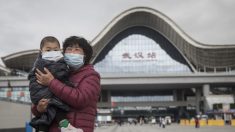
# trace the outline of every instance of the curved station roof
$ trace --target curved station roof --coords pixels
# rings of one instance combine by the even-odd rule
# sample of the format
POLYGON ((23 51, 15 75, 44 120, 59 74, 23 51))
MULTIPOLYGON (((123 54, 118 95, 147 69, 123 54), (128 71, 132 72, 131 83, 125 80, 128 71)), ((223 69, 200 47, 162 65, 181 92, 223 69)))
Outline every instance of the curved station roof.
POLYGON ((10 69, 6 68, 5 67, 0 65, 0 76, 5 75, 9 73, 10 73, 10 69))
MULTIPOLYGON (((92 62, 95 63, 98 57, 111 41, 120 34, 131 28, 140 27, 150 29, 158 33, 171 43, 172 45, 181 55, 187 62, 187 63, 191 68, 194 72, 201 71, 226 71, 235 69, 235 45, 211 45, 198 42, 190 37, 183 31, 169 18, 160 12, 156 10, 150 8, 144 7, 137 7, 125 11, 113 19, 94 39, 91 43, 94 49, 94 54, 92 62)), ((23 70, 28 72, 31 68, 39 52, 38 50, 28 50, 8 55, 2 58, 3 61, 8 68, 15 69, 23 70)))
POLYGON ((2 57, 3 62, 5 63, 6 67, 13 69, 23 70, 24 71, 29 72, 31 69, 33 65, 33 64, 37 57, 38 56, 39 50, 26 50, 28 51, 23 51, 11 54, 4 57, 2 57))

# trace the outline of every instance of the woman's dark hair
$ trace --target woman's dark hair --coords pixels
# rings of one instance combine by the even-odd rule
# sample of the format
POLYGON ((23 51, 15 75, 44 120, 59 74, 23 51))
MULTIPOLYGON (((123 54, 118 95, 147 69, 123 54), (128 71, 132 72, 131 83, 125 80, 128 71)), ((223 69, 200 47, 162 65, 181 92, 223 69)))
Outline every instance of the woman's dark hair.
POLYGON ((60 44, 58 40, 58 39, 52 36, 47 36, 45 37, 41 40, 40 47, 40 49, 42 49, 45 43, 49 42, 53 42, 51 43, 57 42, 60 48, 60 44))
POLYGON ((91 46, 87 40, 85 38, 76 36, 72 36, 66 39, 65 40, 63 43, 63 52, 65 52, 66 48, 69 47, 78 46, 83 49, 84 53, 84 65, 90 64, 89 63, 92 57, 93 51, 92 47, 91 46))

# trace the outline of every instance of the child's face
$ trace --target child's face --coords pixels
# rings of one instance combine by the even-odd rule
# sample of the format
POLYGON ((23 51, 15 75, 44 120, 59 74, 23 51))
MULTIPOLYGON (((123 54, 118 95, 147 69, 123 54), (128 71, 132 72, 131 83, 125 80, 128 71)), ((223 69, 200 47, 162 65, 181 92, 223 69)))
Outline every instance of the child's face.
POLYGON ((42 52, 56 51, 59 51, 60 49, 60 47, 58 43, 56 42, 46 42, 42 48, 41 51, 42 52))

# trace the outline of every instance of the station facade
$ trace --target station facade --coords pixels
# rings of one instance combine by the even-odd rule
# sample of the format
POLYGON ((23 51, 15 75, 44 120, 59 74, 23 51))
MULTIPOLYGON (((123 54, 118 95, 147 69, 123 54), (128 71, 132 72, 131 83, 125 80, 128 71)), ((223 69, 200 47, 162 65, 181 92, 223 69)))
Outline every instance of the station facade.
MULTIPOLYGON (((214 110, 231 113, 230 118, 234 114, 232 110, 234 105, 235 89, 235 45, 209 45, 197 42, 185 33, 169 18, 160 12, 150 8, 144 7, 137 7, 125 11, 110 22, 94 39, 91 43, 94 50, 94 55, 92 61, 96 70, 101 74, 101 81, 102 89, 101 98, 98 107, 98 113, 101 118, 126 118, 142 116, 153 116, 157 117, 164 116, 170 116, 176 120, 183 118, 191 118, 198 114, 210 112, 214 110), (216 105, 222 104, 222 108, 215 108, 216 105)), ((15 71, 20 71, 29 72, 38 53, 37 49, 12 54, 1 58, 8 69, 15 69, 15 71)))

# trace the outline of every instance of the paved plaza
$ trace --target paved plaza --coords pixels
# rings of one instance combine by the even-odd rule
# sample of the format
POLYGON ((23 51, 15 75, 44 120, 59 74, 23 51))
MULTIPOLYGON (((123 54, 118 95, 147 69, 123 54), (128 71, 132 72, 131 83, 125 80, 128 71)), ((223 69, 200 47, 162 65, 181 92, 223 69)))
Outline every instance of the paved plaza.
MULTIPOLYGON (((146 125, 148 124, 142 125, 133 125, 125 124, 121 126, 115 125, 109 126, 105 126, 97 127, 94 132, 235 132, 235 126, 231 126, 227 125, 222 127, 208 126, 204 126, 198 129, 194 128, 194 126, 183 126, 176 124, 167 125, 166 128, 160 128, 159 125, 146 125)), ((25 122, 30 120, 30 106, 28 105, 24 105, 11 102, 1 101, 0 102, 0 129, 18 128, 22 128, 25 127, 25 122)))
POLYGON ((197 129, 192 126, 182 126, 177 124, 174 124, 166 126, 166 128, 161 128, 157 125, 126 125, 120 126, 116 125, 110 126, 104 126, 96 128, 94 132, 235 132, 235 127, 229 126, 218 127, 214 126, 204 126, 200 128, 197 128, 197 129))

